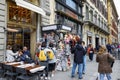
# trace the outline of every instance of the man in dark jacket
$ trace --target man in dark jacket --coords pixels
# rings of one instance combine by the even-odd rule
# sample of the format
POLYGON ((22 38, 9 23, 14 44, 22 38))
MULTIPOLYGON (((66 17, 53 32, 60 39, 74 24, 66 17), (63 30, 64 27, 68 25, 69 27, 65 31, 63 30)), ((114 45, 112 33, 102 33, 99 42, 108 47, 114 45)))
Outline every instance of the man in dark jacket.
POLYGON ((23 48, 23 54, 24 54, 31 58, 31 56, 30 52, 25 45, 23 48))
POLYGON ((74 49, 74 60, 72 70, 71 77, 74 77, 75 75, 75 71, 78 64, 78 67, 79 79, 82 79, 82 75, 83 65, 83 56, 85 55, 85 51, 82 45, 82 41, 78 41, 74 49))
POLYGON ((112 48, 110 43, 109 42, 106 46, 107 49, 110 54, 113 53, 111 52, 112 48))

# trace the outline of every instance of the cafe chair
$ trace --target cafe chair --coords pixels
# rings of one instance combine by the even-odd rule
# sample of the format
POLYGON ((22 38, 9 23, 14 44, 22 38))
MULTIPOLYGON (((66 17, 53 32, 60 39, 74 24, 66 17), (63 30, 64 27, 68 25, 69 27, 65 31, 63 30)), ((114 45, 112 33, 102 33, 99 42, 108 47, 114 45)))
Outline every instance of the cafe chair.
POLYGON ((29 74, 29 72, 24 68, 16 67, 16 72, 18 73, 18 77, 17 75, 16 80, 34 80, 35 76, 31 74, 29 74))
POLYGON ((4 76, 5 71, 3 67, 3 63, 0 63, 0 78, 3 78, 4 76))
POLYGON ((18 75, 15 71, 13 67, 14 66, 9 65, 5 65, 4 63, 3 67, 5 71, 5 74, 4 74, 7 79, 8 80, 11 78, 13 80, 15 80, 15 77, 18 75))

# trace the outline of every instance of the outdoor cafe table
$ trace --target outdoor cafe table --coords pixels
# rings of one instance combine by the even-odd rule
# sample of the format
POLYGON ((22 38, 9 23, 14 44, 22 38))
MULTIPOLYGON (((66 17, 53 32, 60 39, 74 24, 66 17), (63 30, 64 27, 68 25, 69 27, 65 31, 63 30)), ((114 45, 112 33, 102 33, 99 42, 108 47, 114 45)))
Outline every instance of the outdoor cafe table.
POLYGON ((18 67, 21 68, 25 68, 26 69, 28 73, 34 73, 39 71, 43 71, 45 68, 45 66, 35 65, 37 64, 31 63, 32 64, 28 63, 23 64, 23 62, 21 65, 21 62, 3 62, 3 64, 8 65, 14 66, 12 67, 14 68, 18 67))

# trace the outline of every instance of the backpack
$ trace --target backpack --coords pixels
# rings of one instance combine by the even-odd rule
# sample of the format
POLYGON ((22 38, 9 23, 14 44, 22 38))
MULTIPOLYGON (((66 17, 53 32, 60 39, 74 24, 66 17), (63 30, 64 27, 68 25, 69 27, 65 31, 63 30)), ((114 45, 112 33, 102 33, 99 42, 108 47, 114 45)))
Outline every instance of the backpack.
POLYGON ((47 56, 45 54, 44 50, 41 50, 39 54, 39 60, 42 61, 47 61, 47 56))
POLYGON ((48 58, 51 60, 54 58, 54 54, 52 50, 51 51, 47 51, 48 58))

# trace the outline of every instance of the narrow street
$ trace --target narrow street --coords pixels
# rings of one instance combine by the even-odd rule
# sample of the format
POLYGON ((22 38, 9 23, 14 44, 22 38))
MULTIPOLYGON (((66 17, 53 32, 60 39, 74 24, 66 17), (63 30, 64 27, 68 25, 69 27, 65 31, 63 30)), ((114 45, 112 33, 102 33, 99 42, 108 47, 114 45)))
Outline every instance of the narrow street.
MULTIPOLYGON (((87 55, 87 57, 86 71, 87 72, 83 75, 83 79, 81 80, 96 80, 98 73, 97 74, 98 65, 95 60, 95 56, 94 59, 91 63, 91 60, 90 62, 87 55)), ((49 80, 78 80, 78 77, 77 72, 75 78, 71 78, 71 68, 69 71, 63 72, 57 71, 54 77, 49 80)), ((120 80, 120 66, 119 68, 120 64, 120 60, 116 60, 113 68, 112 79, 113 80, 120 80)))

